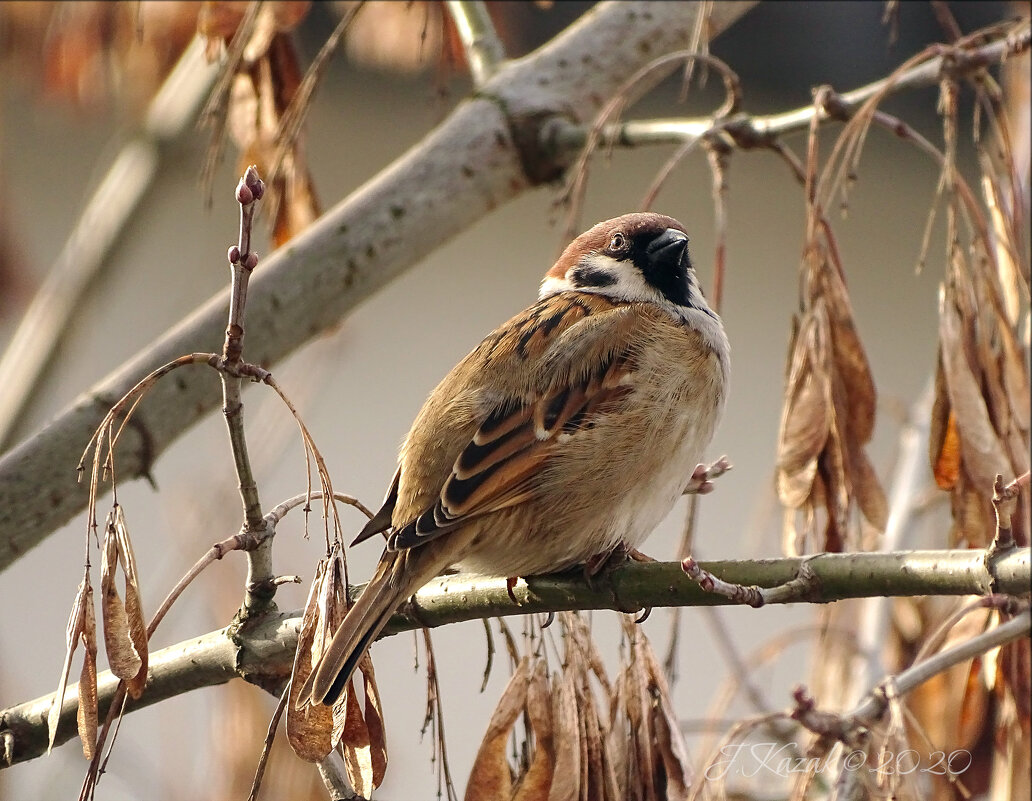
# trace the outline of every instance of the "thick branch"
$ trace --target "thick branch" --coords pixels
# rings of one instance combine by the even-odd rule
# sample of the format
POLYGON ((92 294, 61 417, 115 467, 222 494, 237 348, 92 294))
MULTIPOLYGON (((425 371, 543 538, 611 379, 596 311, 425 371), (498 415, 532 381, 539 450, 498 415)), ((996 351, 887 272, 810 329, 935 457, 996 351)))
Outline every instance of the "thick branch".
MULTIPOLYGON (((449 576, 430 582, 390 622, 388 633, 496 616, 590 609, 636 610, 645 607, 723 605, 728 599, 704 592, 682 572, 680 563, 639 563, 635 561, 596 578, 590 587, 579 573, 520 580, 513 589, 519 605, 512 604, 504 578, 449 576)), ((1014 549, 988 565, 980 550, 918 551, 887 553, 825 554, 808 559, 782 559, 704 563, 705 569, 732 583, 774 586, 793 579, 804 561, 819 579, 820 588, 813 600, 820 602, 869 596, 958 595, 985 594, 993 581, 998 593, 1027 594, 1030 580, 1030 548, 1014 549)), ((151 654, 146 693, 128 709, 143 707, 192 689, 222 683, 238 675, 267 687, 282 681, 291 670, 301 612, 274 613, 242 630, 219 630, 151 654)), ((54 695, 49 695, 0 712, 0 749, 11 753, 13 764, 39 756, 46 750, 47 734, 46 718, 54 695)), ((77 690, 70 686, 62 711, 58 744, 74 736, 77 690)), ((99 713, 103 716, 118 683, 109 673, 103 673, 98 682, 99 713)))
MULTIPOLYGON (((274 364, 313 336, 339 323, 355 305, 494 209, 537 183, 562 172, 564 156, 540 151, 540 126, 559 115, 588 121, 628 74, 657 56, 684 47, 704 3, 602 3, 538 51, 503 65, 478 95, 459 105, 435 131, 268 259, 250 286, 248 355, 253 363, 274 364)), ((83 396, 45 429, 0 458, 0 571, 86 505, 87 487, 76 483, 74 470, 80 451, 111 404, 149 371, 187 351, 216 351, 227 315, 226 293, 221 293, 83 396)), ((131 430, 125 431, 119 453, 119 476, 123 480, 147 474, 154 459, 191 425, 220 402, 218 386, 209 376, 183 374, 181 381, 159 383, 137 410, 131 430)), ((715 37, 752 6, 753 2, 714 4, 708 28, 715 37)))

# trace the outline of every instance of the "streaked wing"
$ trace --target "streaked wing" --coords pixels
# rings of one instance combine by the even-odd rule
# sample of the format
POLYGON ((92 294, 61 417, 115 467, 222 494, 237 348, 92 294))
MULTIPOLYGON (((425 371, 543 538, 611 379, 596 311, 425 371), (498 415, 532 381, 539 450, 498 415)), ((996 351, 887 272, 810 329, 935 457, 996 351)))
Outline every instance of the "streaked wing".
POLYGON ((527 324, 510 326, 506 337, 483 343, 493 351, 519 353, 543 368, 529 379, 529 386, 497 402, 456 459, 435 503, 407 524, 390 534, 388 549, 401 550, 425 543, 470 519, 522 503, 535 494, 538 476, 550 458, 581 431, 592 428, 609 405, 630 391, 634 359, 631 346, 634 315, 605 301, 603 306, 591 299, 571 312, 568 306, 564 313, 559 301, 538 304, 527 311, 527 324))

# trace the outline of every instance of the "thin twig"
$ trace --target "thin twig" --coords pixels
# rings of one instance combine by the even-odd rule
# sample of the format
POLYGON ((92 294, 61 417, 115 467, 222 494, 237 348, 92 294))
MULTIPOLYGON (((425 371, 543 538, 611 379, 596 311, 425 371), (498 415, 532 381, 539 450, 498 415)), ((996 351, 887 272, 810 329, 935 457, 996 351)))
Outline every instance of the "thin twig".
MULTIPOLYGON (((640 120, 601 125, 600 130, 557 119, 541 133, 547 145, 564 150, 579 150, 594 138, 610 146, 637 147, 648 145, 678 145, 695 141, 722 130, 729 132, 737 146, 744 149, 761 146, 768 147, 773 139, 789 134, 807 131, 815 115, 821 123, 834 118, 828 109, 810 104, 797 109, 768 115, 716 114, 704 117, 640 120)), ((881 79, 836 96, 839 107, 855 112, 870 98, 935 85, 940 81, 947 59, 946 55, 937 55, 915 65, 894 78, 881 79)), ((975 70, 1004 60, 1015 52, 1015 48, 1026 49, 1029 45, 1028 22, 997 34, 998 38, 986 44, 966 49, 967 63, 975 70)))
MULTIPOLYGON (((725 96, 721 105, 707 120, 706 131, 735 114, 741 104, 741 89, 737 74, 722 61, 706 53, 690 51, 678 51, 659 57, 635 72, 619 87, 599 113, 593 123, 576 145, 580 152, 575 162, 568 170, 568 177, 555 202, 557 206, 564 206, 568 209, 563 241, 572 239, 586 187, 588 162, 600 143, 611 149, 615 144, 625 144, 621 139, 609 136, 609 120, 619 116, 631 98, 635 87, 657 73, 662 75, 673 63, 699 61, 719 71, 724 81, 725 96)), ((571 143, 562 141, 566 123, 558 121, 545 130, 545 147, 569 147, 571 143)))
POLYGON ((820 595, 822 590, 819 577, 811 568, 809 559, 801 560, 796 576, 782 583, 772 587, 762 587, 726 581, 703 569, 693 557, 687 557, 680 563, 686 575, 704 591, 717 594, 736 604, 744 604, 757 608, 772 603, 789 603, 802 600, 816 600, 820 595))
POLYGON ((817 725, 808 713, 816 708, 804 688, 796 688, 797 706, 792 716, 807 728, 819 735, 830 735, 848 744, 855 733, 858 725, 868 725, 880 718, 888 706, 887 687, 892 686, 892 696, 901 697, 931 678, 962 662, 1018 639, 1029 636, 1029 626, 1032 621, 1032 613, 1027 609, 1019 615, 989 630, 933 655, 886 679, 866 696, 849 714, 830 717, 832 713, 820 713, 822 720, 817 725))
POLYGON ((1031 472, 1027 471, 1004 486, 1001 474, 996 476, 992 501, 996 517, 996 532, 994 538, 987 551, 987 559, 992 560, 1000 554, 1016 547, 1012 529, 1012 517, 1016 508, 1017 500, 1020 490, 1029 486, 1031 472))
MULTIPOLYGON (((270 522, 277 523, 283 519, 290 510, 307 503, 312 499, 321 499, 325 494, 321 491, 313 491, 296 495, 280 503, 266 515, 270 522)), ((353 506, 363 513, 368 518, 373 518, 373 512, 357 499, 350 495, 338 492, 334 492, 332 496, 334 500, 353 506)))
POLYGON ((481 0, 447 0, 445 5, 456 28, 467 59, 474 86, 478 88, 483 86, 506 60, 505 51, 486 6, 481 0))

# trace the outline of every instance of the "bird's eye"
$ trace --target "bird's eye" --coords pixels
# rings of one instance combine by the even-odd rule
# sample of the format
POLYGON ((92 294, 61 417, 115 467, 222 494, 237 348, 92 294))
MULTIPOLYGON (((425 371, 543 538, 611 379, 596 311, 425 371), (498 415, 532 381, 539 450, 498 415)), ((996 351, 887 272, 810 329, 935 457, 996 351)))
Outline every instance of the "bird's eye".
POLYGON ((611 236, 608 248, 609 252, 619 252, 625 250, 627 246, 627 239, 622 233, 616 232, 611 236))

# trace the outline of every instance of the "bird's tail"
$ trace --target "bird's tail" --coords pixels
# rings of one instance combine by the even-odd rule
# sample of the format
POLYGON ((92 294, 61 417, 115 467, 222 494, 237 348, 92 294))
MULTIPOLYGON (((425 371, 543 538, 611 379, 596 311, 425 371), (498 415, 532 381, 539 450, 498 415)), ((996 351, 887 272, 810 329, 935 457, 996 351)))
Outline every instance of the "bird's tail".
POLYGON ((435 574, 420 570, 414 563, 423 561, 413 552, 403 551, 384 554, 372 578, 345 617, 319 662, 299 694, 299 703, 311 702, 332 705, 343 691, 362 658, 384 627, 399 604, 435 574))

